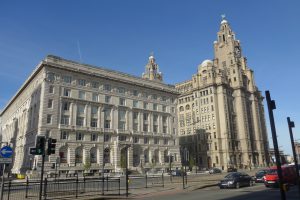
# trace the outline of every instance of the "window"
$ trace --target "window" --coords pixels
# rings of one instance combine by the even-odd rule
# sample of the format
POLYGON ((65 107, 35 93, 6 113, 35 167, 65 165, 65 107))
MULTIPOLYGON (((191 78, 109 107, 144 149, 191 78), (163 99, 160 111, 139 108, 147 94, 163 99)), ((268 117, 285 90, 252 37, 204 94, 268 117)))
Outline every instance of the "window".
POLYGON ((126 135, 121 135, 118 137, 119 141, 126 141, 127 138, 126 135))
POLYGON ((148 114, 146 113, 144 113, 143 116, 144 121, 147 121, 148 119, 148 114))
POLYGON ((150 138, 146 137, 144 139, 144 144, 149 144, 149 139, 150 138))
POLYGON ((162 101, 166 102, 165 101, 168 99, 164 96, 162 96, 162 101))
POLYGON ((71 94, 71 90, 69 89, 64 88, 64 96, 70 97, 71 94))
POLYGON ((47 124, 51 124, 52 122, 52 115, 48 114, 47 117, 47 124))
POLYGON ((119 87, 118 90, 119 93, 124 94, 125 94, 125 88, 121 87, 119 87))
POLYGON ((162 111, 165 112, 166 112, 166 106, 163 105, 162 107, 162 111))
POLYGON ((97 127, 97 123, 98 119, 96 118, 92 118, 91 121, 91 127, 97 127))
POLYGON ((92 100, 98 102, 99 101, 99 97, 98 94, 94 93, 92 95, 92 100))
POLYGON ((105 134, 104 137, 104 142, 109 142, 110 140, 110 135, 105 134))
POLYGON ((91 141, 97 141, 97 134, 91 134, 91 141))
POLYGON ((72 77, 70 76, 64 75, 63 78, 63 82, 66 83, 71 83, 72 81, 72 77))
POLYGON ((48 108, 52 108, 53 106, 53 99, 49 99, 48 102, 48 108))
POLYGON ((137 90, 133 90, 133 94, 134 96, 138 96, 138 91, 137 90))
POLYGON ((234 77, 234 82, 236 82, 236 77, 234 77))
POLYGON ((119 110, 118 115, 119 120, 118 123, 118 129, 125 130, 126 122, 125 115, 126 117, 126 111, 124 110, 119 110))
POLYGON ((85 106, 83 105, 78 105, 77 108, 77 114, 79 115, 84 114, 85 110, 85 106))
POLYGON ((172 113, 175 113, 175 108, 173 106, 171 109, 172 113))
POLYGON ((154 138, 154 144, 159 144, 159 139, 158 138, 154 138))
POLYGON ((84 140, 84 134, 80 132, 77 132, 76 135, 76 140, 84 140))
POLYGON ((110 163, 110 149, 109 148, 105 148, 103 157, 104 161, 104 163, 110 163))
POLYGON ((69 125, 69 116, 67 115, 62 115, 61 118, 61 124, 65 125, 69 125))
POLYGON ((144 102, 143 106, 145 110, 146 109, 148 108, 148 103, 144 102))
POLYGON ((111 96, 105 96, 105 103, 110 103, 111 99, 111 96))
POLYGON ((51 72, 48 72, 47 75, 48 80, 50 81, 54 81, 55 79, 55 74, 51 72))
POLYGON ((138 101, 134 100, 133 101, 133 106, 134 108, 138 108, 138 101))
POLYGON ((63 140, 68 140, 69 134, 67 131, 61 131, 60 139, 63 140))
POLYGON ((85 92, 83 91, 79 91, 79 99, 85 99, 85 92))
POLYGON ((98 89, 99 87, 99 82, 93 81, 91 85, 92 85, 92 88, 98 89))
POLYGON ((155 94, 153 94, 152 98, 155 100, 157 100, 157 95, 155 94))
POLYGON ((105 84, 104 86, 104 90, 107 91, 109 91, 110 93, 111 89, 111 86, 109 84, 105 84))
POLYGON ((79 85, 84 86, 86 86, 86 80, 82 79, 79 79, 78 81, 79 85))
POLYGON ((109 109, 105 109, 104 112, 104 121, 105 119, 104 124, 104 128, 108 128, 109 129, 110 128, 111 118, 111 110, 109 109))
POLYGON ((215 141, 214 145, 215 143, 215 150, 217 150, 217 143, 215 141))
POLYGON ((165 138, 164 141, 164 145, 167 145, 168 143, 168 139, 165 138))
POLYGON ((133 142, 135 143, 139 143, 139 138, 137 137, 133 137, 133 142))
POLYGON ((124 98, 120 98, 119 101, 119 105, 125 106, 125 102, 126 102, 124 98))
POLYGON ((76 120, 76 125, 79 126, 83 126, 84 124, 84 118, 82 117, 77 117, 76 120))
POLYGON ((70 109, 70 103, 68 102, 63 102, 62 105, 63 103, 62 107, 63 111, 69 111, 70 109))
POLYGON ((94 115, 96 115, 98 112, 98 107, 96 106, 92 106, 91 110, 91 114, 94 115))
POLYGON ((157 111, 157 104, 153 104, 153 110, 157 111))
POLYGON ((53 94, 54 92, 54 86, 50 85, 49 88, 49 93, 53 94))

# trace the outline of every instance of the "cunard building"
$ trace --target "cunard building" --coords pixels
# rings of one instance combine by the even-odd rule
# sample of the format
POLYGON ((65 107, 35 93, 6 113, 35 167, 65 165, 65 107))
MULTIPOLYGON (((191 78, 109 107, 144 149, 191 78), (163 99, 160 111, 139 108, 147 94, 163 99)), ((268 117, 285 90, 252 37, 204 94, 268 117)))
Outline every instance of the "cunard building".
POLYGON ((195 165, 203 168, 218 167, 224 169, 228 167, 246 168, 256 166, 265 166, 269 162, 267 134, 264 115, 263 98, 255 83, 253 71, 249 68, 246 58, 243 56, 240 41, 236 39, 235 34, 232 30, 227 20, 223 19, 221 23, 219 32, 217 34, 217 41, 214 42, 214 60, 204 60, 198 67, 197 73, 192 75, 192 79, 175 85, 181 94, 178 99, 178 112, 180 143, 181 146, 188 148, 190 155, 190 165, 195 165))
POLYGON ((0 115, 2 142, 9 142, 14 150, 12 173, 22 173, 35 168, 40 169, 41 161, 40 155, 34 157, 29 154, 29 148, 35 146, 35 136, 40 135, 57 139, 56 154, 46 157, 46 170, 50 170, 53 163, 57 163, 58 170, 63 173, 87 170, 95 172, 101 170, 104 165, 104 170, 115 171, 122 171, 127 156, 129 169, 138 171, 157 170, 164 170, 169 167, 169 155, 174 157, 172 167, 180 166, 180 159, 177 123, 176 101, 179 94, 173 86, 162 83, 163 78, 153 56, 150 57, 142 78, 111 70, 78 63, 54 56, 47 56, 37 67, 2 111, 0 115), (125 149, 129 145, 128 154, 125 149))

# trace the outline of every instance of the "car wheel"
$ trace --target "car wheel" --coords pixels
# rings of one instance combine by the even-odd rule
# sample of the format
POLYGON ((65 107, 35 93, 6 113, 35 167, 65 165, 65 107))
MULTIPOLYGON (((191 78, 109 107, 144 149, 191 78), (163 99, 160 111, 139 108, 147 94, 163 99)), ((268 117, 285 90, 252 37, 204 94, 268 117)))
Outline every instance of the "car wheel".
POLYGON ((238 181, 235 186, 237 190, 238 189, 240 188, 240 183, 238 181))

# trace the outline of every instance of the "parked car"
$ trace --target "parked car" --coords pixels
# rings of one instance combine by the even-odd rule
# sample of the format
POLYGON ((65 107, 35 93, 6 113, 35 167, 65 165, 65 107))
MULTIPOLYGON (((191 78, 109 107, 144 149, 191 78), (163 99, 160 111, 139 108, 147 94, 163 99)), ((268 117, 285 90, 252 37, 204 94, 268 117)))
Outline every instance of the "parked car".
POLYGON ((254 177, 254 181, 257 183, 260 183, 258 182, 263 183, 264 181, 264 177, 268 171, 267 169, 262 169, 264 170, 260 170, 257 172, 256 173, 254 177))
POLYGON ((222 170, 218 168, 211 168, 209 171, 210 174, 221 173, 222 173, 222 170))
POLYGON ((233 167, 228 167, 227 170, 227 172, 237 172, 237 169, 233 167))
POLYGON ((225 188, 237 188, 237 189, 243 186, 252 186, 253 184, 252 178, 248 174, 240 172, 232 172, 228 174, 224 177, 225 178, 221 180, 219 184, 220 189, 225 188))
MULTIPOLYGON (((297 182, 297 176, 296 171, 294 166, 290 166, 286 165, 288 166, 282 166, 282 170, 283 184, 296 184, 297 182)), ((264 183, 266 187, 279 187, 279 178, 277 172, 277 167, 275 166, 276 167, 272 167, 269 169, 264 177, 264 183)))

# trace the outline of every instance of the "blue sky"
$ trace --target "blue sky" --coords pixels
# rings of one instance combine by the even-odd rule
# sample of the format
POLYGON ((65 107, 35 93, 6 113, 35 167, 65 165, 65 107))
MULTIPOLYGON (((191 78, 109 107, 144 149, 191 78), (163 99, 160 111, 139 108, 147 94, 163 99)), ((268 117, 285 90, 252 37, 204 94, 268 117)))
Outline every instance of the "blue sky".
MULTIPOLYGON (((221 19, 220 15, 225 13, 227 18, 236 34, 237 39, 241 40, 244 56, 248 57, 248 64, 255 73, 256 83, 261 91, 270 90, 272 98, 276 101, 277 108, 274 112, 279 144, 287 153, 291 153, 286 117, 290 116, 295 123, 294 138, 300 140, 300 110, 297 104, 300 100, 299 87, 299 82, 300 67, 298 59, 300 55, 299 22, 300 1, 296 0, 255 0, 248 1, 226 0, 189 1, 163 0, 141 0, 63 1, 56 0, 46 1, 0 1, 0 109, 2 109, 39 62, 49 53, 80 62, 78 47, 80 45, 81 62, 100 66, 140 76, 148 59, 149 54, 153 51, 164 77, 166 83, 174 84, 191 78, 197 69, 197 65, 204 60, 213 58, 213 42, 216 38, 221 19)), ((266 117, 267 125, 269 130, 269 118, 266 117)), ((268 137, 271 143, 271 131, 268 137)))

